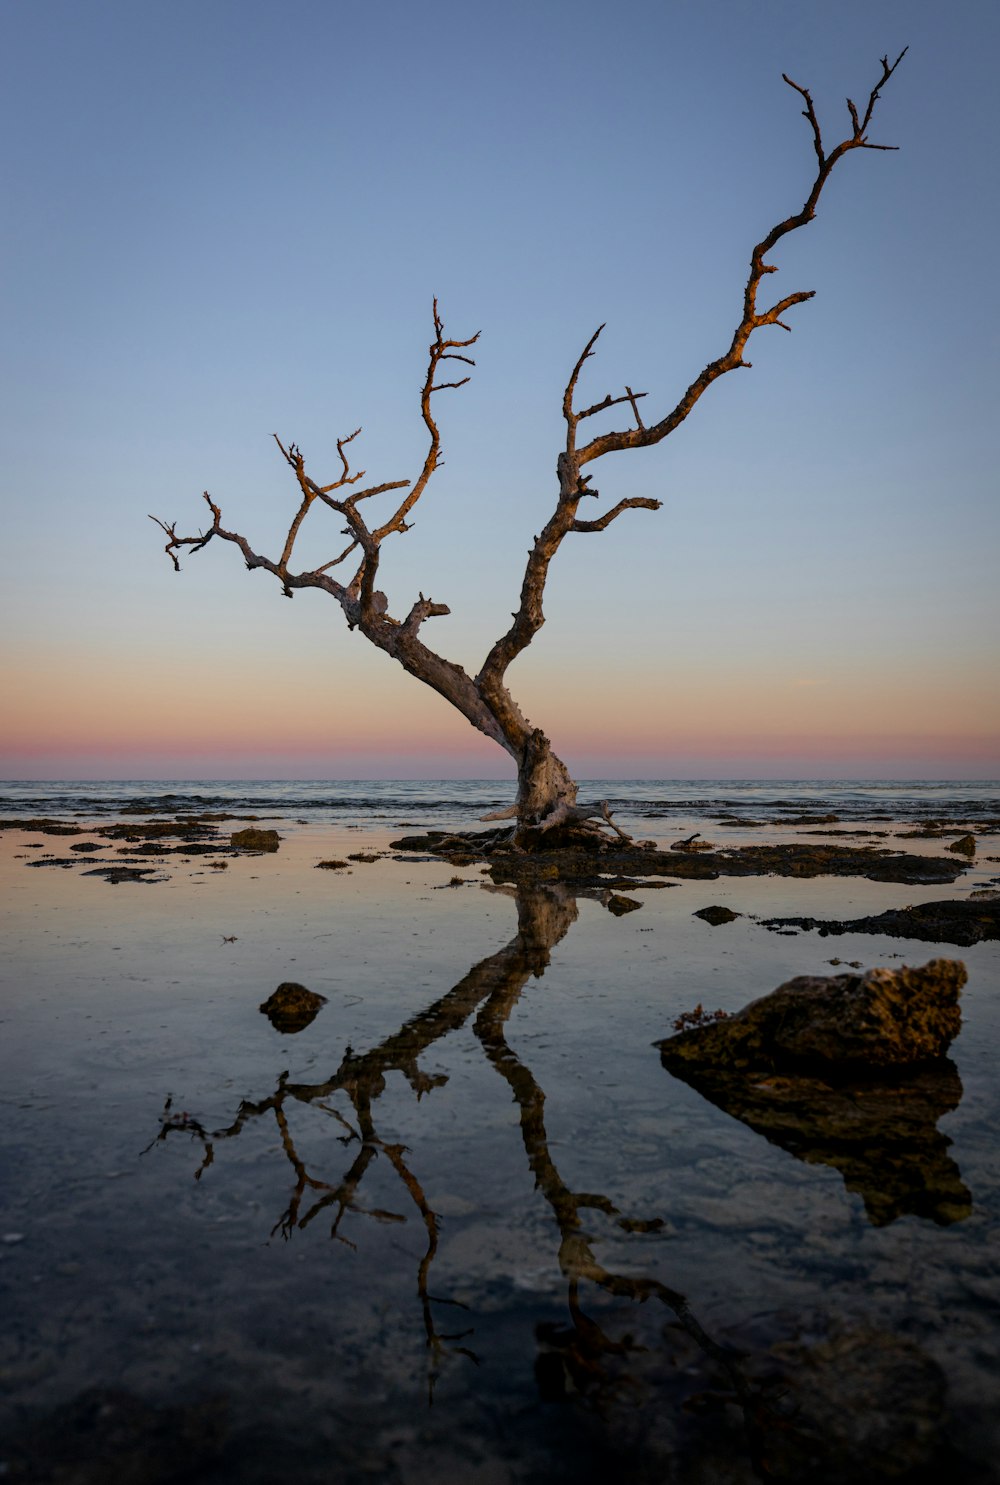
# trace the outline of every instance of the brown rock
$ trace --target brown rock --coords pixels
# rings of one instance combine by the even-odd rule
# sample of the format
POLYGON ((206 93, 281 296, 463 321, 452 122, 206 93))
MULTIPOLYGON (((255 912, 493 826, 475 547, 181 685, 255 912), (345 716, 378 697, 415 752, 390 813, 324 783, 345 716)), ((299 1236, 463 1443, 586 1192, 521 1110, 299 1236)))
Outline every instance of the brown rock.
POLYGON ((946 848, 951 852, 959 853, 969 857, 975 856, 976 842, 975 837, 971 834, 965 834, 954 841, 946 848))
POLYGON ((665 1065, 709 1069, 801 1069, 805 1067, 856 1069, 916 1064, 942 1057, 962 1024, 958 996, 967 976, 961 961, 936 959, 921 968, 873 969, 862 975, 848 974, 831 977, 799 976, 730 1017, 711 1026, 683 1032, 659 1044, 665 1065))
POLYGON ((283 982, 259 1008, 268 1018, 275 1029, 283 1034, 295 1034, 311 1024, 326 1001, 325 997, 293 982, 283 982))
POLYGON ((606 905, 609 912, 616 916, 621 916, 641 908, 642 904, 640 901, 617 894, 610 894, 606 905))
POLYGON ((277 831, 250 827, 230 834, 230 844, 239 849, 263 852, 276 852, 279 848, 281 838, 277 831))
POLYGON ((693 912, 693 916, 700 918, 711 926, 717 926, 734 921, 742 915, 722 905, 713 905, 693 912))

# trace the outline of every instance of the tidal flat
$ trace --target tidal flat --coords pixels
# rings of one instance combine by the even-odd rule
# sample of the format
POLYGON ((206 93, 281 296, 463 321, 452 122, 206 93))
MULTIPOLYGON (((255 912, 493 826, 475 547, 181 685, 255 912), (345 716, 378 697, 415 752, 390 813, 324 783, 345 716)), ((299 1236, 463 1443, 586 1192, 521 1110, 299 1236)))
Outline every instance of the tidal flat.
POLYGON ((361 810, 350 821, 187 801, 11 815, 0 835, 6 949, 1 972, 0 1466, 4 1480, 143 1485, 355 1482, 721 1482, 1000 1481, 1000 1150, 998 941, 929 941, 926 912, 911 939, 904 910, 949 899, 991 915, 1000 880, 1000 824, 988 814, 923 821, 882 816, 833 821, 757 809, 757 823, 680 805, 618 817, 664 849, 697 831, 718 851, 786 844, 868 845, 940 860, 945 881, 872 880, 865 874, 661 874, 600 890, 548 875, 507 873, 395 847, 415 821, 361 810), (655 1045, 696 1008, 733 1012, 793 977, 934 960, 963 960, 962 1031, 941 1063, 912 1082, 823 1090, 790 1135, 752 1107, 719 1104, 669 1072, 655 1045), (232 832, 276 830, 278 849, 231 848, 232 832), (261 1010, 282 986, 299 987, 282 1016, 261 1010), (972 854, 950 849, 972 830, 972 854))

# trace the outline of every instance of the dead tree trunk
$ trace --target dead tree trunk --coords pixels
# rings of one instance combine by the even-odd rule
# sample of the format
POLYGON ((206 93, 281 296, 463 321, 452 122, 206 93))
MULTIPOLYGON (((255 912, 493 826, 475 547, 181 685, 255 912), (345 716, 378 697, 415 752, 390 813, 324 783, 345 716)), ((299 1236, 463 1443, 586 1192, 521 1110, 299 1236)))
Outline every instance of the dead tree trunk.
POLYGON ((743 354, 753 332, 768 325, 790 330, 782 316, 813 296, 813 291, 796 291, 763 310, 756 301, 762 279, 778 269, 766 259, 783 237, 813 221, 823 187, 837 163, 852 149, 888 150, 895 147, 870 143, 866 134, 881 91, 906 52, 891 63, 884 56, 880 78, 870 94, 863 116, 848 98, 851 133, 827 153, 810 92, 786 76, 783 80, 801 96, 818 166, 802 209, 778 222, 752 250, 741 315, 728 348, 700 372, 674 407, 652 423, 644 422, 638 404, 648 394, 625 387, 622 395, 608 395, 581 410, 576 407, 577 384, 603 327, 594 332, 574 366, 562 398, 567 442, 557 461, 558 491, 554 510, 529 551, 518 608, 508 631, 495 642, 476 677, 426 646, 418 634, 425 620, 450 613, 448 606, 420 595, 403 620, 390 616, 387 597, 376 586, 383 541, 410 528, 407 519, 441 461, 439 431, 431 410, 434 393, 465 384, 468 374, 454 381, 437 379, 448 361, 475 365, 466 353, 479 337, 448 339, 434 301, 434 332, 421 399, 421 415, 431 441, 417 480, 397 480, 357 489, 365 471, 351 474, 347 447, 361 430, 336 441, 341 474, 329 484, 319 485, 306 473, 304 457, 296 445, 275 440, 297 481, 300 499, 279 557, 258 554, 242 534, 223 528, 220 507, 205 493, 213 524, 198 536, 177 536, 176 525, 151 516, 169 537, 165 549, 178 571, 180 549, 200 550, 216 537, 238 546, 249 569, 264 568, 279 580, 286 596, 307 587, 323 589, 339 603, 349 624, 444 698, 513 758, 517 771, 517 800, 502 817, 516 818, 517 837, 526 847, 547 838, 552 830, 599 833, 607 826, 617 831, 604 804, 584 809, 577 805, 577 786, 545 734, 524 717, 507 687, 507 671, 544 624, 543 597, 550 564, 568 534, 599 534, 627 510, 661 508, 659 499, 627 497, 592 520, 578 517, 581 500, 600 497, 584 467, 609 454, 659 443, 685 420, 705 391, 724 373, 751 367, 743 354), (293 572, 289 567, 299 529, 316 502, 341 516, 348 545, 328 561, 312 570, 293 572), (626 404, 635 426, 598 434, 581 445, 579 434, 583 422, 626 404), (364 519, 361 503, 391 491, 404 491, 394 512, 381 525, 364 519), (330 573, 350 558, 357 564, 349 581, 341 582, 330 573))

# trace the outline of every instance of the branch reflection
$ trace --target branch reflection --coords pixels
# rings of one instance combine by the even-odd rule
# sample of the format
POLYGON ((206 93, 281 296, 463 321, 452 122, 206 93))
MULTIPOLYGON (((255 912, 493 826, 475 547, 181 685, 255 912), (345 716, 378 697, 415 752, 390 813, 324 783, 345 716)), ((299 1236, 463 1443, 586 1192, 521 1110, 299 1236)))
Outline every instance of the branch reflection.
MULTIPOLYGON (((342 1228, 347 1212, 384 1224, 418 1220, 426 1234, 415 1283, 428 1354, 428 1398, 448 1357, 461 1356, 475 1364, 479 1359, 468 1344, 470 1328, 447 1328, 440 1315, 443 1308, 467 1308, 457 1300, 431 1292, 431 1274, 438 1249, 439 1223, 408 1149, 378 1132, 378 1103, 390 1072, 399 1071, 419 1100, 449 1081, 420 1067, 420 1057, 446 1037, 469 1024, 490 1066, 504 1080, 518 1109, 521 1138, 535 1186, 546 1203, 558 1233, 558 1263, 567 1287, 568 1327, 541 1326, 537 1378, 544 1397, 571 1390, 589 1397, 599 1406, 626 1382, 619 1359, 635 1348, 629 1337, 614 1339, 583 1308, 586 1285, 629 1304, 652 1300, 662 1305, 724 1380, 726 1393, 741 1410, 753 1468, 761 1478, 771 1478, 765 1460, 765 1438, 773 1452, 776 1437, 797 1434, 772 1406, 773 1378, 764 1383, 750 1364, 707 1332, 684 1295, 656 1276, 624 1273, 601 1262, 585 1225, 589 1214, 601 1213, 626 1234, 653 1234, 665 1225, 658 1215, 623 1213, 606 1194, 571 1189, 556 1164, 546 1128, 544 1092, 532 1071, 507 1041, 507 1024, 529 979, 543 975, 556 948, 577 918, 577 898, 559 882, 487 889, 506 893, 517 902, 517 932, 507 945, 480 961, 452 989, 365 1054, 347 1049, 334 1075, 318 1083, 293 1082, 282 1072, 273 1093, 259 1101, 243 1100, 231 1124, 211 1130, 186 1112, 177 1114, 168 1099, 153 1146, 181 1132, 197 1140, 204 1152, 194 1178, 201 1180, 220 1143, 237 1138, 250 1124, 273 1117, 294 1181, 287 1206, 271 1230, 286 1240, 322 1217, 330 1219, 330 1237, 355 1247, 342 1228), (319 1173, 299 1154, 288 1113, 298 1103, 330 1118, 337 1141, 350 1155, 346 1171, 336 1180, 319 1173), (364 1203, 363 1183, 382 1156, 400 1183, 401 1211, 364 1203), (333 1103, 335 1095, 350 1105, 347 1114, 333 1103)), ((807 1161, 813 1157, 801 1147, 794 1152, 807 1161)))

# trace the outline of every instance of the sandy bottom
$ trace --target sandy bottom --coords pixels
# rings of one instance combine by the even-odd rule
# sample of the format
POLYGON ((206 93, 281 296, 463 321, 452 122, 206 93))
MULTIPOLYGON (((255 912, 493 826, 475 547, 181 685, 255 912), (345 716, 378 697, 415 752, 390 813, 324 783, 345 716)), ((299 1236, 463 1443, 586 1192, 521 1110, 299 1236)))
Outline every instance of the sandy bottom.
POLYGON ((280 851, 212 866, 212 856, 167 856, 159 882, 111 885, 78 867, 28 867, 34 857, 68 855, 65 840, 6 831, 0 876, 7 921, 1 997, 0 1467, 6 1480, 132 1482, 523 1481, 749 1482, 760 1477, 821 1480, 999 1480, 1000 1244, 998 945, 964 949, 878 937, 768 933, 751 915, 857 916, 982 888, 1000 868, 987 862, 953 888, 896 886, 855 879, 729 879, 630 892, 643 908, 616 918, 595 901, 528 903, 489 887, 478 868, 380 858, 317 871, 318 860, 383 852, 399 831, 283 824, 280 851), (952 1049, 962 1100, 937 1123, 969 1203, 934 1219, 905 1211, 876 1226, 861 1183, 827 1160, 775 1146, 665 1072, 653 1043, 695 1004, 733 1010, 796 974, 836 973, 829 962, 920 963, 940 955, 965 960, 964 1030, 952 1049), (326 997, 313 1022, 294 1034, 279 1032, 258 1007, 285 981, 326 997), (715 929, 691 914, 714 903, 745 915, 715 929))

